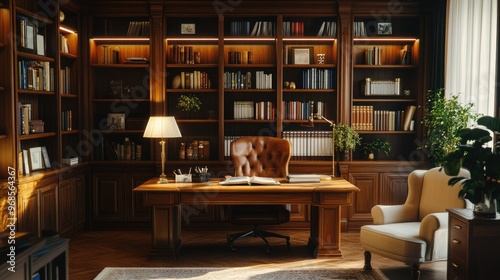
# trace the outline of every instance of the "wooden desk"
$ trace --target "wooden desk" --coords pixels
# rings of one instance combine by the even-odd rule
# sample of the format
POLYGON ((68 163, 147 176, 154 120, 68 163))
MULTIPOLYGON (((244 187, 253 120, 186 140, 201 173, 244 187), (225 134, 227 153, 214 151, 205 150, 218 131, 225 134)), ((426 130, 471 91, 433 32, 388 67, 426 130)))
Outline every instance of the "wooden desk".
POLYGON ((340 245, 341 216, 340 211, 340 205, 351 205, 353 201, 353 192, 360 190, 344 179, 336 178, 331 181, 325 181, 318 183, 289 183, 282 181, 281 185, 273 186, 220 186, 217 181, 205 183, 179 183, 157 184, 157 178, 148 181, 134 189, 135 192, 140 192, 144 194, 144 205, 152 207, 152 246, 151 255, 161 255, 176 256, 182 244, 181 229, 181 222, 182 216, 181 205, 187 205, 202 204, 206 205, 257 204, 311 204, 310 238, 308 244, 309 251, 313 257, 322 256, 342 256, 340 245))

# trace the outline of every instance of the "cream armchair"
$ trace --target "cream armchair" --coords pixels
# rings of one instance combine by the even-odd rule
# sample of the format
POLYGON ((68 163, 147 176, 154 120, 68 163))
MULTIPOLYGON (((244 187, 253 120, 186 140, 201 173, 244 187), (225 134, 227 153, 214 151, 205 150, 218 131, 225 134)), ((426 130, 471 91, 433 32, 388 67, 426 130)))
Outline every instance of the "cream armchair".
MULTIPOLYGON (((445 209, 454 208, 462 208, 471 205, 458 197, 460 185, 449 186, 448 181, 451 177, 447 175, 438 167, 428 170, 415 170, 408 176, 408 195, 404 205, 378 205, 373 207, 371 211, 373 218, 373 225, 366 225, 361 227, 360 234, 361 245, 365 251, 365 270, 371 270, 371 252, 376 254, 412 265, 412 279, 419 279, 420 275, 419 267, 421 263, 444 260, 447 258, 448 235, 448 214, 445 209)), ((468 171, 462 169, 460 176, 469 177, 468 171)))

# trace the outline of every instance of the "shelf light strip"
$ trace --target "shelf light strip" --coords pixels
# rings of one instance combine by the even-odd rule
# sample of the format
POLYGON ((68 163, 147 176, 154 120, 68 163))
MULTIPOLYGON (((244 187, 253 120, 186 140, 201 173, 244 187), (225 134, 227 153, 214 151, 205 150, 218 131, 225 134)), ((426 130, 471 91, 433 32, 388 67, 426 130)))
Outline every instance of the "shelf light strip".
POLYGON ((419 39, 415 38, 399 38, 395 37, 389 38, 375 38, 371 37, 369 38, 354 38, 353 41, 400 41, 416 41, 419 39))
POLYGON ((308 37, 310 38, 283 38, 283 41, 334 41, 338 39, 336 38, 330 38, 316 37, 312 38, 308 37))
POLYGON ((133 37, 135 38, 123 37, 102 37, 98 38, 91 38, 92 40, 97 41, 149 41, 149 38, 141 38, 133 37))
POLYGON ((59 29, 66 32, 73 34, 77 32, 76 31, 72 30, 71 29, 60 26, 59 29))
POLYGON ((170 41, 216 41, 219 39, 217 38, 168 38, 165 40, 170 41))
POLYGON ((273 38, 251 38, 243 37, 240 37, 236 38, 224 38, 224 41, 274 41, 277 39, 273 38))

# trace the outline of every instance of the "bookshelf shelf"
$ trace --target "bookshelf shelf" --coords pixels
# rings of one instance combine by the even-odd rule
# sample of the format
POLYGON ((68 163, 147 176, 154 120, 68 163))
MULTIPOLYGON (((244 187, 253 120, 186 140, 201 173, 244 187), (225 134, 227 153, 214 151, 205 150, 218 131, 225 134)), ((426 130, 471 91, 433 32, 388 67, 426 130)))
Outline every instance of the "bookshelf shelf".
POLYGON ((54 91, 50 91, 32 90, 23 90, 19 89, 18 92, 18 94, 29 95, 46 95, 48 96, 53 95, 51 96, 55 95, 55 93, 54 91))
POLYGON ((71 129, 73 130, 65 130, 61 131, 61 134, 64 135, 76 135, 80 133, 80 131, 76 129, 71 129))
POLYGON ((45 61, 50 62, 54 62, 55 60, 53 57, 43 56, 20 51, 16 53, 19 58, 23 58, 29 60, 45 61))
POLYGON ((18 14, 26 16, 34 20, 41 22, 41 23, 50 25, 54 23, 54 21, 46 17, 41 16, 37 13, 35 13, 19 7, 16 7, 15 9, 17 13, 18 14))
POLYGON ((47 132, 43 133, 39 133, 33 134, 21 135, 19 136, 19 140, 23 141, 24 140, 30 140, 37 139, 48 138, 56 136, 56 133, 54 132, 47 132))

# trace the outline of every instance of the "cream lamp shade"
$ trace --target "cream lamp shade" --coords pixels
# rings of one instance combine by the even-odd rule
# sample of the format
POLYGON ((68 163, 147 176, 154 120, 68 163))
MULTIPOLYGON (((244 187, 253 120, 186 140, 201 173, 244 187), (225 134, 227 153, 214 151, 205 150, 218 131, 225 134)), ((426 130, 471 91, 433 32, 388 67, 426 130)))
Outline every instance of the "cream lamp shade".
POLYGON ((182 136, 176 122, 175 117, 171 116, 154 116, 149 118, 143 137, 148 138, 171 138, 182 137, 182 136))

